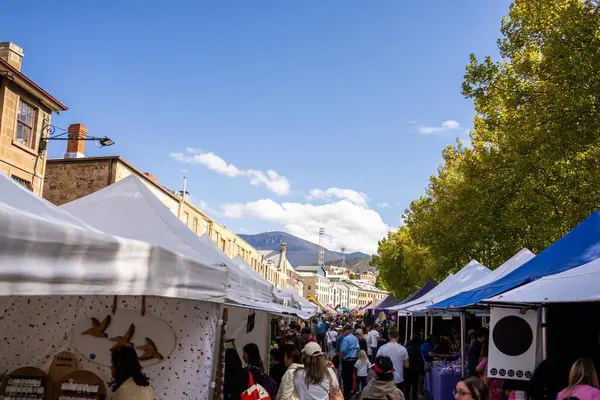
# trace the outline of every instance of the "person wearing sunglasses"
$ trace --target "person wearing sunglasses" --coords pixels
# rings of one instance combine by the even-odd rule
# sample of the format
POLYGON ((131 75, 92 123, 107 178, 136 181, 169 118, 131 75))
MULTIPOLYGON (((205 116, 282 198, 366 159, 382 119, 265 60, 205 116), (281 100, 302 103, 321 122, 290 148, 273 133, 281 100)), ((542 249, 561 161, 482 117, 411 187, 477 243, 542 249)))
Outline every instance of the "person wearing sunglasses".
POLYGON ((455 400, 490 400, 489 391, 486 385, 479 377, 473 376, 464 377, 459 380, 453 392, 455 400))

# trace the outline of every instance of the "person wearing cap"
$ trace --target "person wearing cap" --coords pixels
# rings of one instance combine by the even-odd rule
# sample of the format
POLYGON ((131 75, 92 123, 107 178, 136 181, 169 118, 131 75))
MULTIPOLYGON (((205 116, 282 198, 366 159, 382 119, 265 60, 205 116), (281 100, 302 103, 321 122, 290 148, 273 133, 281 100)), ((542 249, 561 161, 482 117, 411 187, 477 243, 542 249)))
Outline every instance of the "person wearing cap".
POLYGON ((376 374, 376 378, 371 380, 363 390, 361 394, 361 399, 377 399, 400 400, 404 400, 405 398, 401 390, 397 388, 394 382, 394 366, 392 361, 389 357, 383 356, 376 357, 374 365, 372 366, 373 370, 376 374))
POLYGON ((341 344, 340 350, 340 354, 342 361, 342 381, 344 396, 346 398, 350 398, 352 389, 354 366, 357 360, 357 354, 360 348, 358 339, 353 333, 353 326, 349 324, 344 327, 344 333, 345 335, 341 344))
POLYGON ((293 380, 295 392, 297 393, 299 400, 328 400, 330 393, 337 393, 339 390, 339 385, 334 371, 329 367, 324 353, 318 343, 314 342, 307 343, 302 352, 302 362, 304 367, 296 370, 293 380))

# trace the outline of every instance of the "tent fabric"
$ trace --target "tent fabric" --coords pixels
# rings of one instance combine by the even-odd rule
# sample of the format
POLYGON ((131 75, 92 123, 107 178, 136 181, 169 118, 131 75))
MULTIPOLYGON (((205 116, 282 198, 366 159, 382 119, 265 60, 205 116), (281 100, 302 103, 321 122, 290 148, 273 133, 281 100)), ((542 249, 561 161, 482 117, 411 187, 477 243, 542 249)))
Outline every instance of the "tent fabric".
MULTIPOLYGON (((480 280, 464 288, 462 292, 430 306, 429 308, 436 309, 442 309, 457 308, 456 304, 463 304, 463 293, 483 286, 493 282, 499 279, 518 268, 525 263, 535 257, 535 254, 528 249, 523 248, 500 266, 484 277, 480 280)), ((470 304, 461 306, 464 307, 469 306, 470 304)))
POLYGON ((546 276, 534 281, 494 297, 484 300, 484 302, 517 304, 521 303, 532 304, 559 303, 584 302, 596 302, 600 301, 600 259, 596 259, 584 265, 557 274, 546 276))
POLYGON ((484 286, 463 293, 462 302, 454 304, 455 308, 478 303, 485 299, 491 298, 512 289, 543 277, 563 272, 590 262, 600 257, 600 212, 595 211, 576 227, 545 250, 518 268, 499 279, 484 286))
POLYGON ((19 295, 150 295, 220 302, 224 301, 227 272, 224 267, 204 265, 198 261, 156 245, 118 237, 98 231, 67 212, 26 190, 4 174, 0 174, 0 266, 0 296, 19 295))
POLYGON ((292 288, 275 288, 275 296, 283 300, 288 299, 298 304, 301 310, 311 313, 311 315, 317 313, 319 308, 316 304, 311 302, 303 297, 292 288))
POLYGON ((389 294, 388 296, 383 299, 381 303, 377 306, 377 308, 386 309, 393 306, 397 305, 401 303, 393 294, 389 294))
POLYGON ((472 260, 455 274, 449 276, 437 286, 419 299, 390 308, 392 310, 402 310, 410 313, 425 310, 427 306, 442 300, 459 292, 465 287, 482 278, 491 272, 488 268, 482 265, 475 260, 472 260))
POLYGON ((423 296, 429 292, 439 284, 434 280, 430 278, 418 289, 398 304, 402 304, 410 302, 414 300, 416 300, 423 296))
POLYGON ((454 279, 451 285, 443 292, 434 296, 427 295, 416 301, 423 299, 424 301, 418 304, 405 309, 412 313, 426 311, 428 306, 446 299, 464 290, 465 288, 482 279, 491 272, 488 268, 482 265, 475 260, 472 260, 456 274, 454 275, 454 279))
MULTIPOLYGON (((152 192, 138 177, 131 175, 98 191, 66 204, 61 207, 94 227, 108 233, 158 245, 200 262, 207 275, 214 269, 226 269, 227 294, 232 296, 236 302, 244 298, 269 302, 273 301, 272 288, 245 273, 208 238, 199 237, 177 218, 152 192)), ((208 278, 207 282, 215 281, 208 278)))

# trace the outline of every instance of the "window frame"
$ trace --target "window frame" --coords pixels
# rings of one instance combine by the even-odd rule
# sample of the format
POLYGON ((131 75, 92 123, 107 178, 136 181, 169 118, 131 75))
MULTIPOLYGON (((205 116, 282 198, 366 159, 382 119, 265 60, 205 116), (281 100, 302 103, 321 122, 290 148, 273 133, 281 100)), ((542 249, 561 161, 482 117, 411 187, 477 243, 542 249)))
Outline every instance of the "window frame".
POLYGON ((36 138, 37 136, 36 131, 36 127, 39 113, 39 109, 26 100, 25 100, 19 95, 16 113, 17 114, 15 119, 16 121, 14 136, 15 142, 31 150, 35 151, 37 147, 36 138), (32 121, 32 125, 30 126, 26 123, 20 120, 19 116, 21 115, 21 104, 23 104, 30 108, 33 112, 32 121), (26 127, 31 129, 30 143, 25 143, 18 139, 19 125, 21 124, 26 127))

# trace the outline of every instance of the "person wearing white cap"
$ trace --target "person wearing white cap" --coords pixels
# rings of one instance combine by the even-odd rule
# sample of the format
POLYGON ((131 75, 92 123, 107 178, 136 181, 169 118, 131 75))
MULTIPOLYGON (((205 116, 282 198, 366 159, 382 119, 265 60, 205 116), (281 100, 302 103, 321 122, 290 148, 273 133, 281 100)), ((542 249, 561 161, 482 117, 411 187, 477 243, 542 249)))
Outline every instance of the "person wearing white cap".
POLYGON ((297 369, 294 378, 294 386, 300 400, 328 400, 331 394, 341 395, 338 382, 335 373, 328 365, 325 354, 317 343, 313 342, 309 342, 305 346, 302 352, 302 362, 305 367, 297 369))

